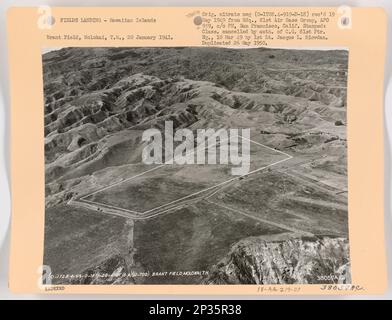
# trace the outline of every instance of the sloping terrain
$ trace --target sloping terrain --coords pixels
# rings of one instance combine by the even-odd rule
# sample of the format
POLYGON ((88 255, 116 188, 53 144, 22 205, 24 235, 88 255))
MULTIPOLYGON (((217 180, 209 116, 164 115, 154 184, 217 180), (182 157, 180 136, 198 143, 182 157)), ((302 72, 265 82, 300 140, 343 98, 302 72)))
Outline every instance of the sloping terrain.
MULTIPOLYGON (((66 48, 43 54, 45 109, 46 224, 44 262, 51 266, 54 272, 87 274, 106 271, 111 274, 135 270, 210 270, 221 261, 229 261, 238 248, 237 242, 261 235, 267 243, 269 235, 281 234, 288 239, 295 237, 288 245, 299 248, 304 245, 301 238, 307 236, 306 242, 316 246, 324 237, 340 247, 336 237, 348 243, 347 192, 346 88, 348 52, 343 50, 317 51, 312 50, 193 48, 66 48), (119 184, 152 168, 141 162, 143 130, 150 128, 164 129, 165 121, 173 121, 175 129, 186 128, 193 130, 209 128, 250 128, 252 141, 290 155, 290 159, 259 173, 223 186, 190 201, 185 201, 156 217, 131 223, 122 217, 102 218, 109 213, 95 204, 84 208, 76 207, 71 202, 105 188, 104 194, 97 193, 88 200, 111 202, 117 194, 122 205, 131 207, 137 201, 135 193, 164 189, 165 174, 170 177, 177 189, 165 187, 165 193, 155 195, 159 201, 176 199, 179 193, 186 193, 189 186, 198 191, 201 185, 196 176, 209 174, 195 168, 182 171, 194 173, 194 179, 188 174, 172 173, 173 167, 158 172, 163 178, 158 179, 155 171, 142 176, 127 186, 119 184), (120 231, 101 234, 103 224, 109 228, 111 223, 120 231), (236 230, 235 220, 239 215, 243 220, 236 230), (63 231, 64 219, 69 219, 67 233, 63 231), (182 243, 183 241, 202 248, 198 250, 182 243), (110 185, 119 183, 118 189, 106 189, 110 185), (156 233, 156 227, 166 231, 156 233), (78 261, 77 256, 87 257, 78 261)), ((94 283, 199 283, 203 278, 138 279, 113 276, 104 280, 92 277, 94 283)), ((267 160, 262 153, 255 153, 251 161, 263 167, 267 160)), ((344 245, 340 257, 343 266, 348 262, 348 245, 344 245)), ((256 246, 248 255, 265 254, 266 250, 256 246)), ((207 281, 212 283, 225 278, 221 267, 218 276, 207 281)), ((253 280, 237 275, 229 281, 245 282, 253 280)), ((296 282, 303 281, 304 277, 294 276, 296 282)), ((275 277, 268 277, 269 281, 282 281, 275 277)), ((257 256, 256 262, 260 263, 263 257, 257 256)), ((313 274, 306 281, 318 278, 313 274)), ((145 204, 146 211, 153 201, 145 204)))
POLYGON ((235 284, 239 283, 258 284, 309 284, 331 282, 347 284, 351 282, 350 271, 350 264, 346 254, 348 250, 348 239, 337 238, 311 239, 291 239, 282 241, 269 239, 266 241, 261 238, 249 238, 236 244, 232 249, 228 256, 217 264, 208 277, 203 281, 207 284, 235 284))

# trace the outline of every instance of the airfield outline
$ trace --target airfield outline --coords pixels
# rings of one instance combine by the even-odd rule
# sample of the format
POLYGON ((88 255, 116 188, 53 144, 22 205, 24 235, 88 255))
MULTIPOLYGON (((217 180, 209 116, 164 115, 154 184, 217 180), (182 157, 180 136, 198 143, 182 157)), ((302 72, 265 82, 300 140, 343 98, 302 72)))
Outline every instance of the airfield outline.
MULTIPOLYGON (((219 187, 227 184, 235 180, 239 180, 243 177, 262 171, 280 163, 287 161, 293 158, 290 154, 265 145, 250 139, 240 136, 238 136, 250 142, 278 153, 287 157, 285 158, 249 172, 243 175, 237 176, 219 183, 213 186, 205 188, 196 192, 156 207, 142 212, 123 208, 85 199, 95 194, 111 188, 123 183, 133 180, 145 174, 160 169, 168 164, 162 164, 123 180, 111 184, 75 199, 71 199, 67 204, 81 205, 86 204, 90 206, 104 207, 105 209, 119 211, 126 213, 128 218, 139 220, 149 219, 184 206, 186 206, 190 203, 186 202, 173 207, 169 207, 168 209, 151 214, 150 213, 160 209, 160 208, 167 207, 178 202, 191 198, 195 196, 217 188, 218 189, 208 196, 208 198, 220 191, 219 187)), ((205 196, 190 200, 189 202, 196 202, 205 196)), ((207 150, 216 145, 214 144, 205 149, 207 150)), ((112 212, 115 215, 119 215, 118 213, 112 212)), ((225 141, 227 139, 220 141, 220 143, 225 141)), ((191 152, 195 152, 194 148, 191 152)))

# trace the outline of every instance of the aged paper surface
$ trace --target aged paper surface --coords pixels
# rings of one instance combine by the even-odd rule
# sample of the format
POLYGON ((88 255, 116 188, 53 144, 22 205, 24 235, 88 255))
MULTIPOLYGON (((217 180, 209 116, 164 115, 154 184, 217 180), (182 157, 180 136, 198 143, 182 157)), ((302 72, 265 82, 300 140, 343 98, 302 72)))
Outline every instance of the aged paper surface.
POLYGON ((57 8, 11 8, 8 14, 12 109, 12 191, 13 207, 10 288, 17 292, 74 293, 278 294, 352 294, 381 293, 386 287, 383 226, 383 130, 382 111, 386 16, 379 8, 57 8))

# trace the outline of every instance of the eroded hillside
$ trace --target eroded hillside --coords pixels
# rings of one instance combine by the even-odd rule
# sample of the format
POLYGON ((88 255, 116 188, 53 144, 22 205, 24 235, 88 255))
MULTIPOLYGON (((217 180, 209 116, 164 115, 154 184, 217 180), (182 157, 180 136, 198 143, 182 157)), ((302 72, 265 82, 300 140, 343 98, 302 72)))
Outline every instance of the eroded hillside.
MULTIPOLYGON (((336 270, 348 265, 346 98, 348 52, 341 50, 323 51, 268 49, 263 48, 242 50, 209 48, 66 48, 43 54, 45 109, 46 222, 45 259, 56 270, 63 272, 86 273, 105 270, 113 276, 102 283, 139 283, 141 280, 116 278, 118 270, 180 269, 204 269, 213 272, 209 280, 199 278, 183 281, 190 283, 205 281, 209 283, 262 283, 315 282, 316 263, 299 256, 308 250, 315 259, 319 248, 325 263, 329 263, 329 247, 340 248, 336 270), (148 174, 128 186, 120 183, 150 169, 140 161, 144 145, 141 139, 142 131, 149 128, 163 129, 165 121, 172 121, 175 128, 201 129, 206 128, 251 128, 251 138, 255 143, 289 155, 291 159, 248 178, 230 183, 195 201, 164 211, 165 215, 153 214, 155 218, 129 224, 118 217, 105 218, 102 207, 72 207, 72 201, 96 193, 89 201, 121 198, 121 206, 144 205, 134 192, 147 189, 159 180, 162 188, 154 192, 162 203, 175 180, 177 188, 199 188, 198 179, 187 180, 194 169, 184 168, 177 173, 172 167, 156 173, 157 177, 148 174), (268 242, 268 235, 282 234, 283 242, 268 242), (96 192, 118 182, 119 187, 102 194, 96 192), (117 228, 103 237, 98 231, 111 226, 117 228), (279 271, 266 273, 266 266, 273 268, 277 264, 279 271), (255 242, 251 237, 263 236, 263 242, 255 242), (287 269, 290 277, 286 279, 279 275, 287 269), (287 266, 287 254, 293 263, 287 266), (155 225, 166 231, 159 233, 155 225), (65 225, 68 232, 59 231, 65 225)), ((269 158, 258 151, 252 158, 254 166, 268 165, 269 158)), ((177 278, 166 282, 182 283, 177 278)), ((205 169, 199 175, 209 175, 205 169)))

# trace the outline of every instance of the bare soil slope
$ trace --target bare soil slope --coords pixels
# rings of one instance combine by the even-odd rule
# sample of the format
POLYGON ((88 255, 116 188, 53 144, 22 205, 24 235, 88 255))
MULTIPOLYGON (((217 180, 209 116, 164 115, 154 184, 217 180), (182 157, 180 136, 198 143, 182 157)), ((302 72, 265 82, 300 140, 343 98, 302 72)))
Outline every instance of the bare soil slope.
MULTIPOLYGON (((347 171, 346 109, 348 52, 343 50, 322 51, 270 49, 263 48, 238 50, 218 48, 66 48, 43 54, 45 109, 46 223, 44 263, 51 266, 54 273, 84 274, 82 279, 57 281, 77 283, 262 283, 315 282, 328 271, 315 268, 319 262, 295 256, 289 257, 303 262, 287 266, 282 262, 292 248, 300 256, 306 252, 305 248, 316 248, 309 254, 316 259, 316 253, 321 249, 319 258, 328 264, 330 251, 322 248, 324 243, 340 248, 337 269, 348 266, 347 171), (203 129, 208 128, 250 128, 253 141, 289 155, 290 159, 258 173, 233 182, 164 210, 156 210, 150 219, 136 220, 113 215, 113 204, 142 211, 204 187, 209 170, 165 168, 158 172, 153 171, 125 184, 120 183, 152 168, 141 162, 143 130, 150 128, 162 129, 167 120, 173 121, 175 128, 203 129), (210 272, 211 277, 125 277, 120 273, 154 271, 201 270, 210 272), (270 265, 270 260, 289 269, 290 278, 271 274, 261 266, 270 265), (83 207, 73 205, 75 201, 91 194, 86 200, 94 202, 83 207), (152 200, 138 196, 139 192, 150 192, 157 197, 152 200), (98 272, 107 273, 107 278, 85 277, 98 272), (313 270, 302 274, 289 268, 313 270), (168 176, 174 188, 164 187, 168 176), (253 267, 257 275, 247 276, 253 267), (280 235, 280 244, 274 241, 276 235, 280 235), (103 189, 115 183, 117 188, 103 189), (272 253, 279 246, 279 255, 272 253)), ((261 167, 272 164, 274 155, 252 150, 252 166, 261 167)), ((212 180, 222 175, 224 171, 209 175, 212 180)))

